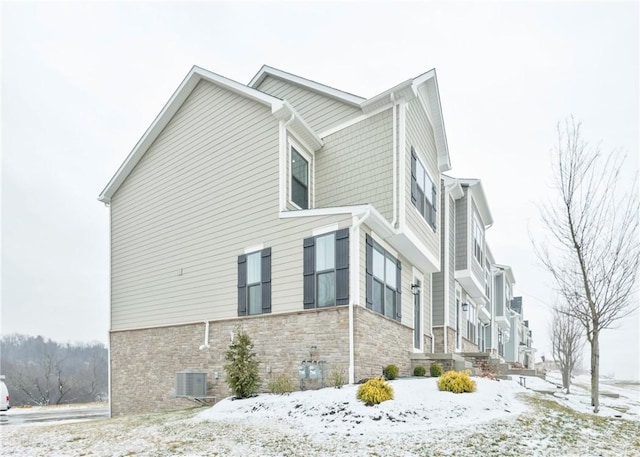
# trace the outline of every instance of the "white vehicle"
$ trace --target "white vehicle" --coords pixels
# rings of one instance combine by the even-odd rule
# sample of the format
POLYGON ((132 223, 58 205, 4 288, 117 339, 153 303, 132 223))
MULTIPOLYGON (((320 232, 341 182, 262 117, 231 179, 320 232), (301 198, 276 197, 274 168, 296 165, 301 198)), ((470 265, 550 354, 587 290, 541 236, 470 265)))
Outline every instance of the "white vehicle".
POLYGON ((4 382, 5 377, 4 375, 0 375, 0 411, 6 411, 10 409, 9 394, 8 390, 4 382))

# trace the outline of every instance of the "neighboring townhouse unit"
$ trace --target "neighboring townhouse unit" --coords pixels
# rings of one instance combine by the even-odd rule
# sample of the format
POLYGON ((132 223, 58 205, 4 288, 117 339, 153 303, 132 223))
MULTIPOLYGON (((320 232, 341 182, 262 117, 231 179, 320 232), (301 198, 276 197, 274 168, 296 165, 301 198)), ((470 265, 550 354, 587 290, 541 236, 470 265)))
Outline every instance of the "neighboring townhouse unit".
POLYGON ((510 304, 510 335, 505 347, 505 361, 511 363, 519 363, 525 368, 534 368, 534 362, 535 350, 532 346, 533 341, 532 332, 529 328, 529 322, 524 319, 522 297, 514 297, 510 304))
POLYGON ((497 350, 500 357, 505 358, 506 354, 505 349, 505 345, 509 342, 511 333, 511 305, 513 298, 513 288, 515 284, 515 278, 511 267, 504 265, 496 264, 492 264, 492 272, 494 284, 493 303, 493 322, 495 323, 493 327, 493 341, 497 341, 497 350))
MULTIPOLYGON (((229 393, 224 379, 224 355, 238 326, 252 337, 264 382, 280 374, 297 380, 301 362, 313 358, 325 375, 335 369, 347 373, 349 382, 379 374, 385 364, 398 364, 401 374, 410 375, 412 352, 432 351, 432 273, 441 270, 440 220, 441 206, 441 173, 451 169, 435 70, 408 80, 368 100, 265 65, 247 86, 198 67, 193 68, 99 196, 110 208, 111 276, 110 347, 111 415, 179 408, 187 403, 176 392, 176 374, 190 369, 207 373, 206 396, 224 397, 229 393)), ((481 309, 486 303, 482 276, 473 266, 475 237, 467 239, 467 268, 456 262, 455 277, 463 286, 459 298, 481 309)), ((478 185, 462 182, 459 198, 467 198, 469 222, 477 212, 482 219, 482 232, 488 222, 482 203, 475 203, 478 185)))
POLYGON ((460 179, 443 175, 441 186, 441 222, 442 226, 441 239, 442 250, 440 272, 433 274, 433 329, 435 341, 434 353, 473 352, 484 352, 487 343, 486 334, 491 321, 491 277, 484 232, 492 225, 493 221, 481 183, 479 179, 460 179))

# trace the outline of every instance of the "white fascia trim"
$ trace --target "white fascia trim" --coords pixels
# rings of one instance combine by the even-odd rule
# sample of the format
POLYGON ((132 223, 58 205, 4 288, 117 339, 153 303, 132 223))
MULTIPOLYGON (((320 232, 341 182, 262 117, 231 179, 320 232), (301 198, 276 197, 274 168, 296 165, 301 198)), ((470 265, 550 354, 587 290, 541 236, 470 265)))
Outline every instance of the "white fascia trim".
POLYGON ((431 251, 422 243, 416 235, 409 227, 405 227, 402 231, 407 238, 423 255, 435 268, 434 272, 438 272, 440 264, 440 259, 435 257, 431 251))
POLYGON ((406 193, 406 159, 407 155, 406 132, 406 117, 407 103, 402 101, 399 105, 398 126, 399 133, 398 148, 399 159, 398 166, 399 177, 398 184, 398 209, 399 213, 398 222, 398 227, 404 228, 406 224, 406 202, 407 198, 406 193))
POLYGON ((320 149, 323 145, 322 140, 306 122, 289 102, 281 100, 279 105, 273 107, 272 112, 275 117, 279 120, 288 120, 288 128, 291 132, 296 134, 296 137, 306 144, 309 150, 316 151, 320 149))
POLYGON ((365 99, 363 98, 308 79, 265 65, 263 66, 247 85, 253 88, 258 87, 267 76, 273 76, 290 82, 312 91, 354 106, 359 106, 365 99))
MULTIPOLYGON (((295 111, 288 103, 277 98, 241 84, 230 79, 196 66, 194 66, 187 75, 127 157, 98 197, 99 202, 109 203, 111 198, 151 145, 177 112, 199 82, 205 80, 237 94, 270 107, 274 115, 281 121, 285 116, 288 120, 295 111)), ((317 138, 317 142, 321 145, 321 141, 296 113, 301 128, 309 130, 308 136, 317 138)))
POLYGON ((362 102, 360 106, 365 114, 372 112, 384 107, 389 107, 401 101, 401 100, 407 102, 412 100, 418 95, 413 84, 413 80, 407 80, 367 100, 362 102))

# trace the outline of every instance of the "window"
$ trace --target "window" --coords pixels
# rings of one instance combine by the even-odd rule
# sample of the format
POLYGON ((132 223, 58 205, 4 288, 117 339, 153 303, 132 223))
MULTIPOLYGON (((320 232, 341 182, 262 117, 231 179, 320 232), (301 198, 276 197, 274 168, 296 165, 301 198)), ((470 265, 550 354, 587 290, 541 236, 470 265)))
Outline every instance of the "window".
POLYGON ((295 148, 291 147, 291 201, 301 209, 309 209, 309 163, 295 148))
POLYGON ((483 261, 484 234, 483 226, 480 222, 478 217, 474 212, 473 219, 472 227, 473 243, 473 250, 474 256, 478 262, 482 265, 483 261))
POLYGON ((401 263, 377 243, 367 234, 366 239, 366 304, 368 308, 387 317, 397 320, 401 320, 401 263))
POLYGON ((267 248, 260 251, 238 256, 238 316, 242 316, 269 313, 271 312, 271 248, 267 248))
POLYGON ((468 311, 467 330, 467 337, 471 342, 475 342, 476 338, 476 328, 477 330, 476 321, 476 309, 474 305, 470 303, 468 307, 468 311))
POLYGON ((307 309, 340 305, 345 305, 349 303, 349 229, 345 229, 322 235, 311 238, 305 239, 303 245, 304 263, 303 267, 304 285, 304 308, 307 309))
POLYGON ((411 149, 411 196, 412 202, 418 210, 418 211, 431 227, 435 230, 436 224, 436 186, 429 176, 420 160, 419 160, 413 147, 411 149))

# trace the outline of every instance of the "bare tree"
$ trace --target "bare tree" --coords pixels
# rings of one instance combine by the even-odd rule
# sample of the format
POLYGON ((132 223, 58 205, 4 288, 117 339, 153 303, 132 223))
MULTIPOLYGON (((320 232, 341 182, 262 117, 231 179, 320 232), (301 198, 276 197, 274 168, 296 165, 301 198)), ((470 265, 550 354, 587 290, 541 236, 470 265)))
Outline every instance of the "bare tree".
POLYGON ((623 167, 626 157, 615 151, 603 155, 599 148, 590 146, 581 137, 581 125, 572 118, 558 125, 558 143, 553 159, 555 199, 540 208, 542 222, 550 237, 539 243, 534 243, 539 258, 553 276, 558 290, 567 304, 567 314, 581 322, 590 347, 591 395, 594 412, 599 412, 599 378, 600 332, 637 309, 632 297, 637 285, 636 280, 640 263, 639 212, 637 189, 637 170, 634 177, 632 188, 626 191, 620 189, 623 167))
POLYGON ((583 337, 583 328, 580 322, 562 309, 556 305, 553 310, 551 328, 551 334, 553 357, 558 364, 562 375, 562 382, 567 394, 570 393, 571 376, 576 366, 580 359, 584 344, 583 337))

